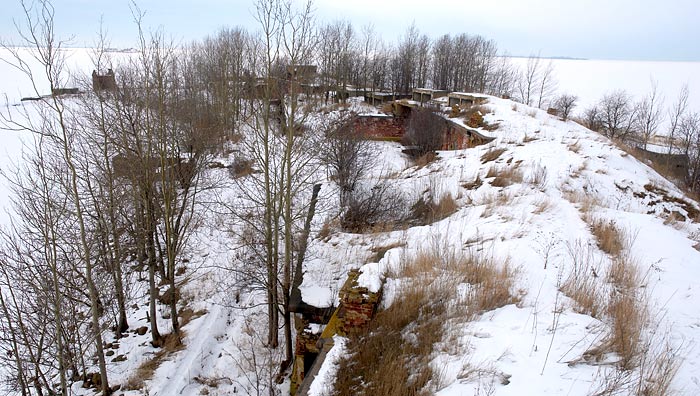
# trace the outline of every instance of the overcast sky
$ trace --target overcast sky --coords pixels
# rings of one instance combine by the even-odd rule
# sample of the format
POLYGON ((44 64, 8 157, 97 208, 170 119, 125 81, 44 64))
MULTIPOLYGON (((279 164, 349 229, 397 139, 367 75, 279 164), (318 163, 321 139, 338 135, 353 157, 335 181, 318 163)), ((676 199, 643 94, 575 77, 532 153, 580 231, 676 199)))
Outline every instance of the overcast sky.
MULTIPOLYGON (((379 34, 387 41, 396 40, 413 21, 420 31, 434 37, 444 34, 478 34, 496 41, 500 49, 514 55, 524 56, 539 53, 543 56, 559 56, 601 59, 669 60, 700 61, 700 0, 466 0, 438 1, 414 0, 315 0, 316 19, 327 22, 339 19, 348 19, 358 28, 371 23, 379 34)), ((152 29, 160 28, 177 41, 187 41, 213 34, 219 27, 240 25, 252 30, 257 28, 251 14, 252 0, 137 0, 140 8, 146 12, 145 24, 152 29)), ((56 11, 56 31, 64 37, 73 36, 73 46, 88 46, 93 43, 101 15, 115 47, 134 46, 135 31, 128 0, 54 0, 56 11)), ((19 0, 3 0, 4 5, 0 17, 0 37, 15 40, 13 21, 22 17, 19 0)))

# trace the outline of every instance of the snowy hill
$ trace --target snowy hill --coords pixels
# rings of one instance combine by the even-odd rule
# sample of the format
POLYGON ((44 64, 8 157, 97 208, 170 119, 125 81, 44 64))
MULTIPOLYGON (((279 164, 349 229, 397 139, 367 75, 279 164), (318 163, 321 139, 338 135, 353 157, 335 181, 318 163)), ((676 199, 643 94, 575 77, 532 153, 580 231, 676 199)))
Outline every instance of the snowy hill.
MULTIPOLYGON (((381 278, 386 284, 384 307, 391 306, 392 295, 402 283, 384 275, 432 244, 444 250, 482 250, 517 269, 516 292, 521 294, 521 302, 482 314, 476 320, 449 327, 443 341, 434 347, 431 364, 443 376, 432 391, 439 395, 492 394, 498 395, 593 394, 612 382, 620 357, 614 353, 604 354, 599 361, 585 361, 586 353, 604 343, 610 332, 612 314, 599 312, 593 318, 566 294, 564 284, 573 273, 578 280, 588 279, 603 289, 602 299, 607 301, 611 281, 605 279, 617 258, 601 249, 592 228, 601 224, 612 224, 625 240, 620 254, 629 258, 640 274, 633 294, 649 308, 639 341, 646 344, 641 365, 623 374, 645 376, 664 354, 680 366, 671 386, 682 394, 695 394, 700 388, 696 374, 700 356, 695 345, 700 336, 700 314, 693 309, 700 301, 697 206, 660 175, 613 145, 610 141, 572 122, 562 122, 545 112, 491 97, 486 121, 499 123, 495 141, 486 146, 459 151, 440 152, 438 159, 424 167, 411 166, 390 175, 398 187, 415 197, 428 190, 435 198, 452 193, 460 207, 453 215, 430 225, 371 235, 334 234, 327 243, 316 243, 317 251, 334 250, 336 254, 320 254, 328 259, 307 263, 307 275, 318 275, 317 283, 323 284, 330 260, 338 274, 363 262, 354 250, 394 245, 378 263, 363 264, 361 279, 370 290, 381 278), (468 365, 484 368, 483 375, 465 377, 464 370, 468 365), (489 172, 511 179, 509 183, 495 183, 489 172), (352 252, 349 260, 343 253, 352 252)), ((398 147, 386 147, 388 166, 395 170, 403 162, 398 147)), ((631 380, 618 392, 636 394, 643 381, 631 380)))
MULTIPOLYGON (((488 98, 485 120, 500 127, 484 133, 496 138, 490 144, 470 149, 440 152, 434 161, 420 166, 412 164, 397 142, 373 142, 381 154, 371 177, 384 179, 410 203, 451 196, 457 207, 437 221, 419 226, 377 229, 365 234, 342 233, 333 221, 338 211, 333 182, 323 179, 321 209, 314 221, 301 289, 306 302, 321 307, 336 306, 339 291, 351 269, 361 269, 360 283, 372 291, 384 284, 382 308, 389 309, 411 280, 401 276, 404 264, 426 251, 475 255, 513 268, 512 303, 466 318, 449 318, 426 358, 436 375, 427 383, 427 392, 439 395, 526 395, 659 394, 641 391, 672 377, 671 388, 681 395, 699 393, 700 339, 700 230, 697 204, 657 173, 604 138, 572 122, 563 122, 539 110, 497 98, 488 98), (620 351, 610 340, 625 323, 631 326, 634 351, 620 351), (636 314, 622 316, 613 309, 626 298, 633 299, 636 314), (621 266, 630 279, 622 280, 616 275, 621 266), (616 391, 600 394, 607 387, 616 391), (625 352, 632 357, 626 365, 625 352)), ((135 273, 131 279, 130 334, 118 340, 107 339, 110 382, 123 385, 118 395, 200 395, 256 394, 270 390, 286 395, 289 381, 276 378, 283 351, 264 348, 263 293, 250 291, 236 266, 241 263, 232 220, 213 210, 209 201, 201 209, 205 214, 186 252, 187 262, 180 280, 182 285, 184 345, 165 352, 149 345, 149 335, 138 329, 148 325, 147 286, 135 273)), ((340 356, 348 357, 348 342, 338 340, 312 389, 313 395, 330 394, 340 356)), ((451 292, 447 305, 459 305, 471 285, 459 282, 451 292)), ((17 162, 21 132, 7 132, 5 145, 17 162)), ((212 193, 236 199, 236 184, 227 184, 212 193)), ((159 327, 169 329, 168 307, 159 306, 159 327)), ((10 97, 8 111, 20 113, 19 93, 10 97)), ((229 169, 209 169, 211 177, 228 177, 229 169)), ((77 382, 73 387, 75 394, 92 394, 77 382)), ((221 157, 221 163, 230 164, 232 157, 221 157)))

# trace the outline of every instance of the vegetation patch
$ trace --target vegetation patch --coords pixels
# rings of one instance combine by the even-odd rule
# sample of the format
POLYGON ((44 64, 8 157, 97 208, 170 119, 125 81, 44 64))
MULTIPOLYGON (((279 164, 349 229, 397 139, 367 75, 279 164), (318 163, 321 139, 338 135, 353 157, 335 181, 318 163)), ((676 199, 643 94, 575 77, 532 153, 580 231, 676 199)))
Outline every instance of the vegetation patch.
POLYGON ((507 166, 500 168, 492 165, 487 172, 486 178, 493 178, 491 185, 495 187, 506 187, 516 183, 522 183, 523 179, 522 171, 518 167, 518 165, 513 165, 507 166))
POLYGON ((480 158, 482 164, 497 160, 503 153, 507 151, 507 149, 503 147, 491 147, 490 149, 483 154, 480 158))
POLYGON ((612 220, 607 221, 605 220, 592 218, 591 216, 584 216, 584 220, 588 223, 592 233, 595 237, 599 248, 606 253, 614 257, 618 256, 622 252, 624 240, 623 242, 624 231, 612 220))
POLYGON ((377 314, 366 334, 352 337, 349 342, 349 356, 341 360, 334 391, 334 395, 350 395, 367 394, 384 396, 425 395, 433 394, 436 381, 439 375, 430 363, 433 357, 434 345, 443 340, 446 321, 452 319, 471 320, 478 314, 519 301, 512 291, 517 274, 505 263, 496 264, 493 260, 461 252, 447 251, 434 247, 429 250, 420 252, 391 272, 389 276, 400 279, 402 286, 391 305, 377 314), (461 284, 467 286, 468 291, 459 295, 456 291, 461 284))
POLYGON ((422 197, 411 207, 412 217, 416 223, 423 225, 432 223, 443 219, 455 213, 459 208, 458 203, 452 195, 448 193, 443 195, 437 202, 430 198, 425 199, 422 197))
POLYGON ((135 372, 127 381, 124 386, 126 390, 142 390, 146 382, 153 378, 155 372, 161 364, 165 361, 167 357, 174 353, 185 349, 185 345, 180 340, 185 336, 185 332, 181 330, 181 335, 173 334, 173 333, 163 336, 164 342, 161 350, 155 353, 151 359, 145 361, 137 368, 135 372))

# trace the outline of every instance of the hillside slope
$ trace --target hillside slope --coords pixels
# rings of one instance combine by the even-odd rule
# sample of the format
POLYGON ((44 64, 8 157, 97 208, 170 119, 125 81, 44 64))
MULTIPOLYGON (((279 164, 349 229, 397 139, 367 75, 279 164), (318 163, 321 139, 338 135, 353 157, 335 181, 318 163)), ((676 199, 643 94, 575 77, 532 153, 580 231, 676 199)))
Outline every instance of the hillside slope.
MULTIPOLYGON (((680 394, 699 393, 700 337, 700 230, 697 204, 687 198, 667 180, 602 137, 572 122, 562 122, 542 111, 497 98, 488 99, 486 121, 499 124, 492 143, 472 149, 440 152, 436 160, 424 166, 413 165, 396 142, 376 142, 380 161, 370 177, 385 180, 410 203, 451 195, 457 203, 457 211, 431 224, 363 234, 343 233, 333 226, 338 211, 333 183, 324 179, 319 212, 312 231, 302 290, 306 301, 319 306, 333 306, 350 269, 361 268, 360 282, 373 289, 384 282, 383 308, 390 307, 406 281, 388 275, 423 250, 458 251, 488 257, 517 269, 517 280, 512 291, 521 301, 479 315, 475 320, 447 320, 443 339, 433 346, 429 359, 438 376, 429 383, 430 392, 440 395, 489 394, 495 395, 594 394, 617 381, 619 394, 639 394, 637 387, 647 381, 659 358, 680 365, 671 386, 680 394), (616 326, 608 306, 612 296, 621 293, 609 274, 621 257, 634 264, 640 274, 630 294, 648 309, 639 343, 643 351, 629 370, 619 370, 621 357, 613 351, 598 352, 616 326), (585 279, 600 294, 599 311, 593 316, 563 289, 568 279, 585 279), (621 237, 621 250, 613 254, 603 251, 594 231, 610 223, 621 237)), ((275 381, 283 351, 264 348, 264 295, 251 290, 236 267, 242 260, 237 255, 234 219, 209 211, 191 241, 182 282, 183 301, 187 302, 188 322, 184 327, 184 348, 163 356, 148 343, 149 335, 134 332, 112 344, 109 371, 111 383, 132 385, 118 392, 125 395, 215 395, 268 393, 269 388, 280 394, 288 393, 288 383, 275 381), (160 364, 149 364, 155 356, 160 364)), ((147 324, 147 289, 134 273, 131 283, 132 306, 129 319, 132 331, 147 324)), ((330 394, 337 359, 328 359, 314 394, 330 394)), ((237 194, 233 184, 213 192, 233 199, 237 194)), ((167 307, 160 307, 160 327, 168 331, 167 307)), ((337 341, 333 356, 347 356, 346 343, 337 341)), ((7 137, 10 147, 21 147, 20 132, 7 137)), ((227 169, 210 169, 213 176, 228 176, 227 169)), ((74 384, 75 395, 92 393, 74 384)), ((209 200, 204 200, 202 211, 213 209, 209 200)), ((459 303, 460 291, 455 289, 454 302, 459 303)), ((22 111, 10 102, 9 111, 22 111)), ((219 158, 226 165, 232 158, 219 158)))
MULTIPOLYGON (((562 122, 544 112, 492 97, 487 104, 486 121, 501 124, 492 134, 497 139, 488 145, 461 151, 440 152, 437 160, 423 167, 413 166, 400 170, 402 158, 398 147, 387 146, 385 157, 391 181, 412 198, 452 194, 460 207, 454 214, 430 225, 371 235, 335 234, 326 242, 313 244, 322 260, 308 262, 306 284, 337 288, 329 279, 339 278, 347 268, 360 266, 374 247, 392 247, 378 263, 363 264, 360 280, 370 289, 385 281, 384 308, 392 305, 392 297, 405 281, 384 277, 424 249, 459 250, 497 258, 518 270, 516 286, 521 302, 481 314, 475 322, 450 321, 443 342, 434 345, 431 365, 441 378, 430 383, 432 391, 439 395, 492 394, 496 395, 593 394, 606 388, 615 388, 622 394, 638 394, 650 382, 656 362, 675 363, 681 365, 671 387, 681 394, 694 394, 700 390, 697 374, 700 354, 695 345, 700 338, 700 312, 693 308, 700 304, 700 260, 697 206, 655 171, 614 146, 610 141, 572 122, 562 122), (613 350, 600 352, 618 325, 610 308, 614 295, 620 294, 612 272, 623 258, 638 270, 631 294, 643 312, 639 352, 629 370, 618 369, 624 359, 613 350), (563 290, 568 279, 590 282, 600 295, 595 319, 563 290), (612 254, 605 252, 593 232, 607 225, 616 232, 622 248, 612 254), (337 277, 328 276, 329 260, 334 266, 337 277), (365 257, 356 255, 364 246, 365 257)), ((324 362, 325 380, 331 382, 334 362, 324 362)), ((325 395, 331 385, 313 387, 325 395)))

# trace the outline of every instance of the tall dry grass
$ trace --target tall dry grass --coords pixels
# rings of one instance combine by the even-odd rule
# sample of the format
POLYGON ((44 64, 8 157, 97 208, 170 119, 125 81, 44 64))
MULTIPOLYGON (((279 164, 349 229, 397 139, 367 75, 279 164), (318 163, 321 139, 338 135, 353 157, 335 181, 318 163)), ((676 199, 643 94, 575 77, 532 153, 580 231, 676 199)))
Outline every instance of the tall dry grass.
POLYGON ((518 301, 518 297, 513 292, 517 273, 506 263, 497 263, 491 258, 436 246, 420 251, 414 257, 405 259, 401 264, 388 273, 389 277, 401 280, 401 287, 389 307, 377 313, 366 334, 352 338, 349 343, 350 355, 340 362, 334 395, 370 395, 385 396, 428 395, 435 391, 441 375, 431 365, 435 344, 443 340, 445 333, 445 323, 451 319, 470 320, 481 313, 518 301), (467 292, 460 295, 457 291, 459 285, 466 285, 467 292))

